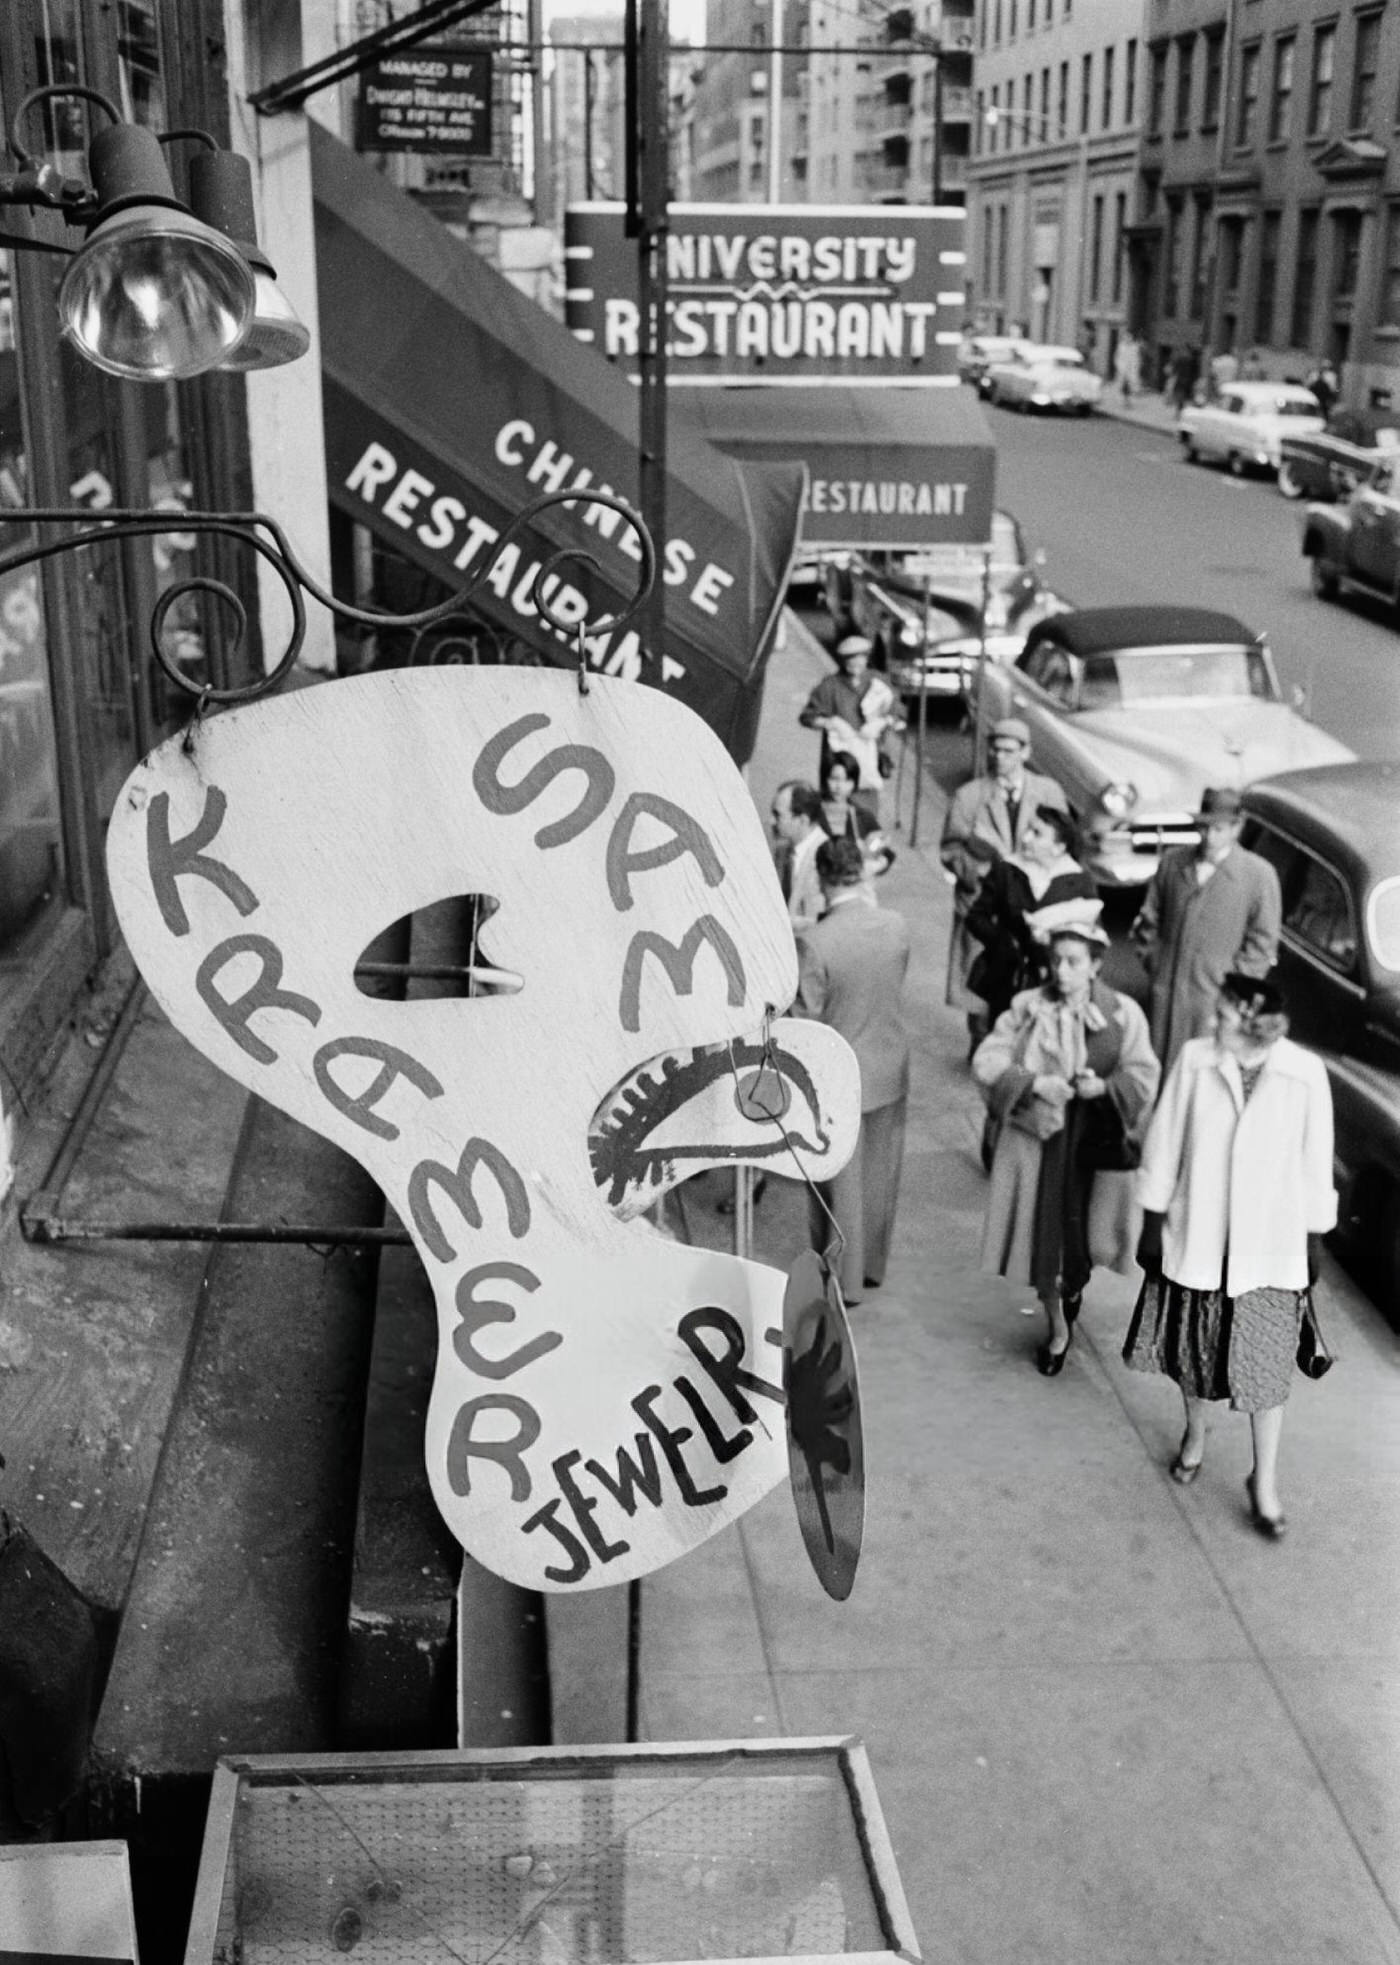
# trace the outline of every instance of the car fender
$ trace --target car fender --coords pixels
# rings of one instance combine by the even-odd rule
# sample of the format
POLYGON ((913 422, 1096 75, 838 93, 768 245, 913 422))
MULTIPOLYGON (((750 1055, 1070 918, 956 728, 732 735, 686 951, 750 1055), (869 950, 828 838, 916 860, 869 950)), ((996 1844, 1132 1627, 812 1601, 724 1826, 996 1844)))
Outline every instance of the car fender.
POLYGON ((1302 555, 1311 558, 1326 558, 1336 563, 1344 564, 1349 556, 1348 549, 1352 529, 1352 519, 1348 508, 1319 504, 1309 504, 1305 509, 1302 521, 1302 555))
POLYGON ((1400 1078, 1378 1067, 1338 1054, 1320 1052, 1332 1089, 1337 1160, 1351 1175, 1363 1169, 1379 1168, 1400 1185, 1400 1078))

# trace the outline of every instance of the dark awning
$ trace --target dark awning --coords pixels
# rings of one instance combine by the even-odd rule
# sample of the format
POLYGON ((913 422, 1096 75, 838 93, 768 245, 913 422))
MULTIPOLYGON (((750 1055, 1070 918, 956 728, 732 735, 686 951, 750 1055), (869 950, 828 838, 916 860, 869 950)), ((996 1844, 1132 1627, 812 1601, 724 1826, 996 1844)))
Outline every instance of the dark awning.
POLYGON ((809 470, 808 502, 803 517, 803 543, 818 546, 898 547, 939 542, 979 542, 990 538, 995 476, 995 444, 975 396, 963 387, 854 387, 835 382, 819 388, 772 387, 694 388, 672 391, 673 416, 683 417, 717 447, 744 461, 804 460, 809 470))
MULTIPOLYGON (((638 395, 632 386, 361 158, 311 124, 328 476, 332 503, 449 585, 460 585, 516 513, 543 492, 592 483, 638 503, 638 395)), ((667 541, 656 541, 667 594, 664 659, 643 661, 639 673, 696 709, 742 762, 751 748, 765 661, 797 540, 804 474, 799 464, 740 464, 681 428, 668 434, 667 541)), ((635 590, 636 536, 608 508, 552 506, 473 594, 471 605, 552 661, 568 663, 573 653, 539 618, 528 601, 533 568, 565 546, 594 554, 600 568, 563 567, 558 580, 588 600, 591 619, 617 610, 635 590)), ((589 648, 593 665, 612 673, 637 674, 640 649, 635 627, 589 648)))

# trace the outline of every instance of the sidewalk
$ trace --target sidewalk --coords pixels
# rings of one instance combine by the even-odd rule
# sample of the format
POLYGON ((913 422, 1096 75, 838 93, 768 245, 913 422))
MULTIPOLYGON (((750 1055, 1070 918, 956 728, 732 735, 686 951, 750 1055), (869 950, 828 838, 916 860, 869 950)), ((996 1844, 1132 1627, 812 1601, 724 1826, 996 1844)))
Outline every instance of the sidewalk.
POLYGON ((1117 420, 1156 430, 1175 436, 1178 413, 1177 407, 1159 392, 1141 391, 1125 403, 1115 383, 1106 382, 1099 406, 1100 413, 1117 420))
MULTIPOLYGON (((1400 1343, 1334 1265, 1326 1269, 1323 1310, 1342 1361, 1324 1383, 1296 1380, 1282 1447, 1289 1539, 1266 1545, 1245 1523, 1248 1421, 1217 1409, 1201 1480, 1182 1490, 1165 1473, 1181 1432, 1176 1388, 1126 1371, 1118 1357, 1134 1292, 1129 1279, 1095 1275, 1066 1372, 1047 1382, 1032 1367, 1041 1330, 1018 1292, 976 1270, 984 1180, 975 1152, 982 1113, 965 1068, 963 1020, 941 1004, 951 900, 936 860, 942 798, 927 789, 916 850, 904 830, 881 896, 907 915, 915 943, 909 1002, 917 1065, 894 1259, 886 1287, 852 1312, 861 1364, 868 1486, 866 1545, 852 1600, 830 1603, 806 1563, 788 1491, 779 1489, 738 1525, 644 1585, 640 1717, 649 1740, 855 1734, 865 1739, 924 1957, 941 1965, 1170 1965, 1400 1962, 1400 1343)), ((815 744, 795 715, 827 659, 791 616, 785 646, 774 658, 751 785, 761 810, 779 778, 813 769, 815 744)), ((785 1269, 805 1243, 805 1205, 793 1182, 771 1182, 757 1215, 758 1256, 785 1269)), ((695 1237, 725 1246, 717 1175, 686 1189, 695 1237)))

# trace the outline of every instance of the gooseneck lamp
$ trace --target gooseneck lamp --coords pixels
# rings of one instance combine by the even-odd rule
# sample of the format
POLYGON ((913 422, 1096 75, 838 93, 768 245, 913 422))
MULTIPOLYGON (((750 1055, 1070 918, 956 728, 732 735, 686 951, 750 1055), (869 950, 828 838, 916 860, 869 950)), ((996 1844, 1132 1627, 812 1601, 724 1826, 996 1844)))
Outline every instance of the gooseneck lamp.
MULTIPOLYGON (((25 168, 0 180, 0 204, 55 209, 69 224, 85 226, 86 242, 75 252, 40 238, 5 236, 6 244, 68 253, 72 260, 60 284, 58 300, 62 331, 90 362, 112 375, 139 381, 182 380, 228 364, 243 350, 257 324, 260 276, 269 284, 264 307, 281 336, 258 341, 241 365, 253 368, 296 358, 310 338, 298 344, 300 324, 275 289, 269 265, 258 251, 252 219, 251 176, 243 159, 232 160, 247 176, 246 200, 236 211, 237 233, 193 211, 177 197, 161 145, 156 132, 124 121, 109 98, 82 85, 55 85, 30 92, 16 108, 9 143, 25 168), (109 120, 92 138, 88 152, 89 183, 63 177, 52 165, 32 158, 20 137, 24 118, 36 104, 58 97, 79 97, 101 109, 109 120), (240 248, 246 241, 255 260, 240 248)), ((228 157, 205 132, 176 132, 197 137, 218 158, 228 157)))
POLYGON ((156 135, 143 127, 120 123, 97 132, 89 149, 89 168, 97 204, 86 241, 63 276, 57 300, 64 331, 93 365, 119 377, 151 381, 184 380, 223 363, 241 345, 252 325, 256 297, 254 272, 231 239, 198 219, 178 200, 156 135))

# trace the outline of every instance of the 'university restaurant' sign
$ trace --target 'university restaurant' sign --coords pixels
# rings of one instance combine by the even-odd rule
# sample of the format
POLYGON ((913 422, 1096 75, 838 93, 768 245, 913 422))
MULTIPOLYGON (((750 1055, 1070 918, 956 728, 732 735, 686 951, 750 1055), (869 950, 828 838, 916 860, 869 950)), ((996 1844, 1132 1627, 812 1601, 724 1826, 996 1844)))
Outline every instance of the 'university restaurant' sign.
MULTIPOLYGON (((833 376, 860 383, 952 381, 964 309, 965 215, 961 208, 880 206, 836 207, 678 204, 670 206, 667 251, 670 380, 690 383, 756 378, 771 383, 814 383, 833 376)), ((622 366, 634 366, 639 348, 635 242, 625 237, 623 205, 590 203, 570 207, 566 216, 566 322, 579 338, 622 366)))

